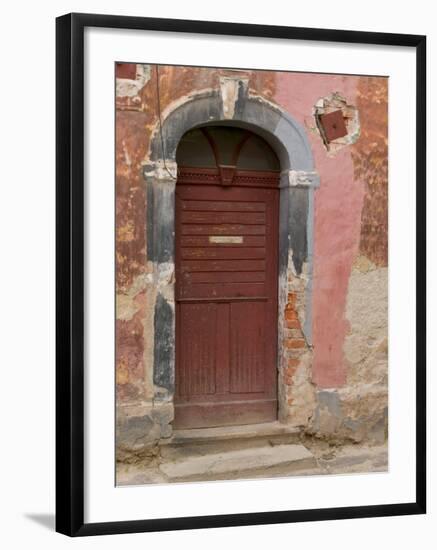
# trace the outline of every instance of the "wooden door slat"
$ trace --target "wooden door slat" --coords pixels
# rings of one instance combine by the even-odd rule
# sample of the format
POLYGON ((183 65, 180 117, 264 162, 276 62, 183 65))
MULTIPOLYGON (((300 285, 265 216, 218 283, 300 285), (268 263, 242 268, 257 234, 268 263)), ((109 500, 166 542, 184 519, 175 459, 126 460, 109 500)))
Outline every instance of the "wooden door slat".
POLYGON ((208 211, 225 212, 265 212, 265 204, 261 202, 223 201, 212 201, 190 200, 183 200, 181 207, 182 211, 200 211, 204 212, 208 211))
MULTIPOLYGON (((180 273, 189 272, 230 271, 265 271, 266 262, 263 260, 185 260, 180 262, 180 273)), ((177 281, 182 279, 177 277, 177 281)))
POLYGON ((238 260, 257 259, 264 259, 266 256, 266 249, 262 247, 242 248, 244 247, 234 248, 199 248, 181 248, 181 260, 188 260, 192 259, 201 260, 215 259, 220 260, 229 260, 234 259, 238 260))
POLYGON ((180 236, 180 249, 194 247, 211 248, 231 248, 254 247, 265 247, 266 241, 266 236, 257 236, 245 235, 241 242, 218 242, 213 239, 210 239, 210 236, 204 235, 206 236, 180 236))
POLYGON ((182 235, 259 235, 265 235, 266 231, 265 225, 254 225, 232 224, 224 223, 222 224, 183 224, 181 227, 181 231, 182 235))
POLYGON ((264 282, 266 276, 264 271, 250 271, 246 272, 242 271, 228 272, 219 271, 221 272, 203 272, 185 273, 184 276, 187 284, 205 283, 228 282, 244 282, 248 283, 253 282, 264 282))
POLYGON ((187 212, 182 212, 181 217, 181 224, 245 224, 254 225, 265 224, 265 212, 241 212, 237 211, 229 212, 205 211, 191 211, 187 212))

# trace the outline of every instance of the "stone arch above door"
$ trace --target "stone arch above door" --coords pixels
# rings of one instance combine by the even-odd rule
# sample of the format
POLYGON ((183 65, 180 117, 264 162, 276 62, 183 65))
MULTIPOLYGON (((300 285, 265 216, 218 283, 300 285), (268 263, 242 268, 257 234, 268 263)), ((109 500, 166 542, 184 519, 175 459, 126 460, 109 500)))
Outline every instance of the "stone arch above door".
MULTIPOLYGON (((280 160, 282 170, 291 170, 295 172, 308 172, 313 184, 317 178, 314 169, 313 159, 310 146, 304 130, 290 115, 271 102, 258 96, 252 96, 247 92, 238 94, 231 117, 225 114, 229 109, 229 100, 224 96, 223 88, 219 91, 213 91, 189 97, 182 103, 170 106, 162 115, 162 140, 159 124, 155 129, 150 148, 150 159, 151 163, 162 161, 165 154, 165 160, 170 164, 175 163, 177 146, 182 136, 189 130, 195 127, 211 123, 229 124, 246 128, 260 135, 272 146, 280 160), (163 141, 165 150, 163 155, 162 146, 163 141)), ((243 82, 236 79, 236 83, 243 82)))
POLYGON ((281 164, 279 231, 278 332, 279 420, 290 421, 289 392, 285 384, 288 352, 284 344, 291 331, 301 331, 301 336, 295 338, 297 349, 311 355, 311 300, 312 286, 313 194, 319 180, 315 170, 310 146, 304 130, 291 116, 269 101, 259 96, 250 95, 245 80, 227 78, 221 80, 220 90, 207 91, 178 101, 163 112, 161 123, 155 128, 147 161, 144 168, 147 192, 147 261, 153 265, 153 283, 156 289, 153 347, 153 380, 155 388, 155 402, 172 403, 175 378, 174 252, 174 197, 177 171, 176 150, 181 137, 190 129, 207 124, 232 125, 248 129, 264 138, 276 152, 281 164), (298 329, 289 329, 287 308, 293 309, 298 329))

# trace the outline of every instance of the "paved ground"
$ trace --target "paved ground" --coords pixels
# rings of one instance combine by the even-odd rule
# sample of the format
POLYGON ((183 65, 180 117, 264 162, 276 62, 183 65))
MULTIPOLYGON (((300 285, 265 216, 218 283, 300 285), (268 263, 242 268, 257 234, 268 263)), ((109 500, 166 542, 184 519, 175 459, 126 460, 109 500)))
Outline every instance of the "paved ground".
POLYGON ((117 471, 117 485, 139 485, 153 483, 163 483, 234 479, 267 478, 293 476, 383 472, 388 470, 388 460, 387 445, 372 446, 358 445, 330 446, 323 442, 310 440, 300 443, 260 439, 256 441, 236 441, 232 443, 212 442, 202 445, 189 443, 165 446, 161 448, 161 455, 153 465, 136 464, 128 465, 119 463, 117 471))

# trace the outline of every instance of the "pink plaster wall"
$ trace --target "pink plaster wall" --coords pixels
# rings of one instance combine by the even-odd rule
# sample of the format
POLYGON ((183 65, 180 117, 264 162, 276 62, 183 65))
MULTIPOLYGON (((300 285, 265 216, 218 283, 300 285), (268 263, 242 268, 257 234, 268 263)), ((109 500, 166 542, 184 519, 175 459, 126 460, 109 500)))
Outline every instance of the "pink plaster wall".
MULTIPOLYGON (((340 387, 346 380, 346 366, 344 361, 343 346, 348 327, 345 317, 346 300, 351 269, 359 248, 361 225, 361 214, 365 191, 362 181, 354 179, 354 169, 350 146, 346 147, 333 157, 329 157, 319 135, 305 130, 310 140, 316 168, 320 176, 320 187, 315 193, 314 230, 313 298, 313 343, 314 347, 313 380, 320 388, 340 387)), ((351 76, 277 73, 276 89, 274 100, 302 125, 307 121, 314 124, 311 114, 317 100, 334 92, 340 92, 346 99, 348 103, 355 104, 359 79, 351 76)))

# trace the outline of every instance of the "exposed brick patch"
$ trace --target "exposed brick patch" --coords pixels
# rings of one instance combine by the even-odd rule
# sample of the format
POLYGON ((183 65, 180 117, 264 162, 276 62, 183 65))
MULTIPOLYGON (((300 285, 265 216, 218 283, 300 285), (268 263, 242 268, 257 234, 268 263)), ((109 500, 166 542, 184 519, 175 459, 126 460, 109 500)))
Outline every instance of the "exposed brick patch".
POLYGON ((295 292, 289 292, 288 295, 287 309, 294 309, 296 305, 297 297, 297 293, 295 292))
POLYGON ((295 368, 290 367, 286 367, 284 370, 285 377, 286 376, 293 376, 295 372, 295 368))
MULTIPOLYGON (((291 321, 298 321, 298 317, 296 311, 293 309, 287 309, 286 307, 285 314, 285 319, 291 321)), ((300 327, 300 323, 298 323, 298 327, 300 327)))
POLYGON ((283 384, 290 389, 287 390, 287 402, 289 406, 291 400, 288 395, 294 382, 294 377, 299 366, 302 358, 308 350, 308 348, 303 334, 298 312, 298 307, 302 307, 303 297, 303 292, 300 290, 296 290, 297 281, 289 276, 289 291, 287 294, 287 301, 284 313, 285 320, 283 344, 284 360, 281 379, 283 384))
POLYGON ((286 319, 286 328, 289 329, 300 329, 300 323, 297 317, 293 319, 286 319))
POLYGON ((286 347, 289 348, 294 349, 303 348, 306 346, 305 341, 304 339, 290 338, 288 338, 285 343, 286 347))

